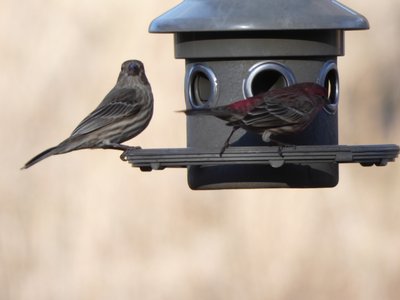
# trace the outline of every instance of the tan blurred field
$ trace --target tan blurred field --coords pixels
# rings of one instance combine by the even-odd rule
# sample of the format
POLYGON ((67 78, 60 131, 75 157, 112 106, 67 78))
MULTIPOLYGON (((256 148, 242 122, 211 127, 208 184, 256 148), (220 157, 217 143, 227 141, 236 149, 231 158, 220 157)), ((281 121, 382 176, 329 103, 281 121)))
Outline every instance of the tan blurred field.
MULTIPOLYGON (((381 168, 364 168, 358 165, 341 165, 339 186, 332 189, 300 190, 235 190, 194 192, 187 187, 185 170, 171 170, 143 173, 120 161, 118 152, 85 150, 50 158, 25 172, 18 169, 32 156, 66 138, 78 122, 95 107, 114 84, 122 61, 135 57, 143 61, 155 95, 155 115, 148 129, 129 144, 145 147, 183 147, 185 143, 185 117, 173 112, 184 107, 183 92, 184 61, 174 59, 172 35, 148 34, 148 26, 152 20, 180 1, 176 0, 150 1, 108 1, 104 0, 62 1, 41 0, 21 1, 1 0, 0 5, 0 90, 2 109, 1 117, 0 244, 0 300, 62 299, 381 299, 398 299, 400 292, 400 160, 381 168)), ((371 30, 346 33, 346 56, 339 59, 341 83, 340 138, 342 144, 400 143, 400 41, 400 1, 342 0, 345 4, 366 16, 370 22, 371 30)))

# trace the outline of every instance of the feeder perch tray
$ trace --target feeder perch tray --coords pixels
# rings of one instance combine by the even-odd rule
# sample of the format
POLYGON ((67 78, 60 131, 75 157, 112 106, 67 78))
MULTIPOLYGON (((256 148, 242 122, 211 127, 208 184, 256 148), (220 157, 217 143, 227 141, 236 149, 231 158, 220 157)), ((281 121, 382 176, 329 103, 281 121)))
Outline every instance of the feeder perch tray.
POLYGON ((389 162, 394 161, 398 155, 400 149, 398 145, 390 144, 383 145, 327 145, 287 146, 283 147, 273 146, 267 147, 263 146, 251 147, 231 147, 226 149, 221 157, 219 154, 220 149, 207 150, 188 148, 146 149, 129 149, 124 152, 121 158, 131 163, 133 167, 139 167, 142 171, 161 170, 167 168, 185 168, 189 166, 243 165, 256 164, 269 165, 274 168, 278 168, 286 164, 321 163, 359 163, 363 166, 384 166, 389 162))

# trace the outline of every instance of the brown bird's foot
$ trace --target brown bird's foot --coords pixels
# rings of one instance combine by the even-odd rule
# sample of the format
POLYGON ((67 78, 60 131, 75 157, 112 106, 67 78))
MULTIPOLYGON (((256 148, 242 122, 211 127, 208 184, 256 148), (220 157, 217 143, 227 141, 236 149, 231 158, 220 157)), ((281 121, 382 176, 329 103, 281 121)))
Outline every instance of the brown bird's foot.
POLYGON ((102 148, 107 149, 121 150, 124 152, 120 155, 120 159, 126 162, 127 158, 126 154, 128 150, 132 150, 141 149, 141 147, 137 146, 131 146, 120 144, 115 143, 111 143, 106 145, 102 148))
POLYGON ((230 145, 229 143, 225 142, 225 143, 221 149, 219 153, 219 157, 223 157, 222 156, 225 151, 230 145))
POLYGON ((120 155, 120 159, 123 161, 127 161, 128 160, 126 155, 126 151, 125 151, 120 155))
POLYGON ((294 144, 290 144, 282 142, 278 140, 269 138, 271 143, 272 143, 278 146, 278 155, 283 158, 283 149, 287 147, 291 147, 295 146, 294 144))
POLYGON ((283 153, 282 152, 283 148, 280 144, 278 147, 278 154, 282 159, 283 157, 283 153))
MULTIPOLYGON (((129 159, 126 157, 126 153, 130 150, 138 150, 143 148, 139 146, 126 146, 125 150, 122 153, 119 157, 122 161, 126 161, 129 159)), ((122 144, 121 146, 123 146, 122 144)))
POLYGON ((220 151, 219 156, 222 157, 222 155, 225 151, 230 145, 230 143, 229 142, 232 136, 237 129, 239 129, 239 127, 233 127, 232 131, 231 132, 225 142, 223 146, 220 151))
MULTIPOLYGON (((127 154, 126 156, 127 151, 132 150, 136 150, 143 149, 139 146, 126 146, 126 147, 123 152, 120 156, 120 159, 123 161, 127 161, 127 154)), ((123 146, 125 145, 120 145, 123 146)))

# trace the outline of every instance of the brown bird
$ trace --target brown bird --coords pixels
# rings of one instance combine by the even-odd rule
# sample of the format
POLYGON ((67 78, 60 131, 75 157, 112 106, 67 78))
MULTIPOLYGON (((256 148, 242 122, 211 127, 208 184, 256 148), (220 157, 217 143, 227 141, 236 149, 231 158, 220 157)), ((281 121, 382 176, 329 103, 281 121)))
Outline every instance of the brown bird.
POLYGON ((152 117, 153 111, 153 97, 150 85, 145 74, 143 63, 137 60, 128 60, 122 64, 120 73, 116 84, 110 92, 105 97, 96 109, 85 118, 76 128, 69 137, 58 145, 42 152, 27 162, 21 169, 25 169, 50 156, 81 149, 94 149, 96 148, 126 150, 131 147, 120 144, 136 136, 144 130, 148 125, 152 117))
POLYGON ((300 83, 287 87, 274 89, 258 95, 226 105, 222 106, 207 108, 196 108, 182 111, 188 115, 211 115, 226 121, 228 126, 232 126, 233 128, 220 153, 221 155, 229 145, 229 141, 235 131, 240 128, 261 134, 263 141, 267 142, 271 141, 271 135, 294 134, 302 131, 308 126, 323 107, 328 104, 327 89, 315 83, 300 83))

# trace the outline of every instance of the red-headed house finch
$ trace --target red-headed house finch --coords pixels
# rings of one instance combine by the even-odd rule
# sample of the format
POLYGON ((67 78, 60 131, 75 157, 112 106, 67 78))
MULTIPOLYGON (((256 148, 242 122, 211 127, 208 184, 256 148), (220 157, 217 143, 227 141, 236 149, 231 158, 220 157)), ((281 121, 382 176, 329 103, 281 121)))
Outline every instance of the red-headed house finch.
POLYGON ((137 60, 128 60, 122 64, 120 73, 116 84, 113 88, 105 97, 96 109, 85 118, 76 128, 69 137, 58 145, 44 151, 33 158, 24 165, 22 169, 26 169, 49 156, 87 148, 95 149, 96 148, 126 150, 130 147, 120 143, 135 137, 145 129, 151 120, 153 112, 153 97, 150 85, 145 74, 143 63, 137 60))
POLYGON ((195 108, 182 111, 188 115, 211 115, 226 121, 228 126, 232 126, 233 128, 220 153, 221 155, 229 145, 229 141, 235 131, 240 128, 261 134, 263 141, 267 142, 271 141, 270 136, 273 135, 291 134, 300 132, 308 126, 323 107, 329 103, 327 95, 327 90, 323 87, 315 83, 300 83, 287 87, 274 89, 258 95, 226 105, 222 106, 207 108, 195 108))

